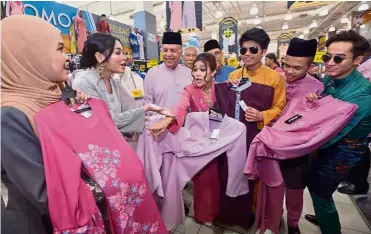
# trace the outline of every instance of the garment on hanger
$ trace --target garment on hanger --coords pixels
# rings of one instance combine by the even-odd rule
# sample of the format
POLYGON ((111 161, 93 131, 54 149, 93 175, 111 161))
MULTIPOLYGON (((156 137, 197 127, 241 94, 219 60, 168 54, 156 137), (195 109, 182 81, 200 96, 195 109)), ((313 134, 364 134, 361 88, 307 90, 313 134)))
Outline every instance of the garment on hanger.
POLYGON ((229 53, 229 38, 227 37, 223 34, 222 36, 223 40, 223 47, 222 52, 225 54, 223 55, 228 55, 229 53))
MULTIPOLYGON (((250 144, 254 138, 260 131, 256 122, 247 122, 245 119, 245 114, 238 103, 243 99, 247 105, 261 111, 268 110, 272 105, 274 94, 274 88, 270 86, 263 84, 251 82, 251 86, 247 85, 247 87, 240 86, 240 91, 231 90, 231 85, 228 83, 219 83, 215 85, 216 96, 219 107, 224 110, 227 115, 236 119, 243 123, 246 127, 246 139, 245 146, 247 151, 248 151, 250 144)), ((228 164, 224 156, 220 161, 221 196, 221 210, 220 221, 225 225, 237 225, 248 228, 253 224, 252 218, 254 209, 253 202, 254 194, 257 190, 254 190, 254 182, 250 180, 250 193, 239 197, 238 199, 232 198, 225 196, 228 176, 228 164)))
POLYGON ((94 233, 105 233, 104 228, 120 233, 155 233, 162 234, 167 232, 148 186, 140 160, 123 138, 115 126, 104 102, 97 99, 91 99, 88 103, 92 110, 87 112, 75 113, 63 102, 59 102, 43 109, 35 118, 36 123, 42 148, 45 170, 49 212, 55 233, 62 233, 66 231, 94 233), (104 193, 106 204, 100 204, 107 226, 103 227, 102 217, 92 193, 87 184, 80 178, 83 171, 104 193))
MULTIPOLYGON (((142 161, 145 168, 147 178, 152 192, 159 197, 163 199, 161 203, 161 213, 167 227, 184 222, 184 211, 182 195, 182 190, 188 181, 199 171, 215 158, 226 152, 228 163, 229 178, 227 183, 227 187, 224 192, 227 196, 234 197, 238 197, 249 192, 249 187, 247 178, 241 174, 241 165, 246 159, 246 149, 245 145, 246 139, 246 129, 242 123, 226 116, 220 122, 210 121, 208 112, 194 112, 188 114, 184 127, 179 130, 176 134, 172 134, 165 132, 159 139, 154 139, 148 130, 141 135, 138 144, 138 156, 142 161), (215 138, 209 139, 214 132, 215 138), (219 134, 215 133, 215 129, 219 129, 219 134)), ((152 120, 146 123, 149 126, 155 122, 159 121, 162 117, 154 116, 152 120)))
POLYGON ((196 16, 195 5, 195 1, 184 1, 183 4, 183 11, 182 24, 182 28, 191 29, 197 28, 196 27, 196 16))
POLYGON ((266 227, 275 233, 278 233, 280 216, 275 218, 270 216, 269 219, 264 215, 275 211, 278 213, 282 211, 283 195, 284 185, 279 163, 282 160, 297 158, 310 153, 324 145, 333 138, 345 127, 355 114, 358 108, 356 105, 335 99, 331 96, 327 96, 314 102, 309 102, 302 98, 295 98, 290 101, 282 113, 280 119, 271 127, 265 127, 256 137, 251 144, 245 169, 245 173, 252 179, 260 179, 260 193, 258 197, 258 205, 256 219, 257 228, 263 231, 266 227), (291 119, 295 121, 288 124, 287 121, 291 119), (268 220, 269 224, 264 222, 268 220))
POLYGON ((139 48, 138 37, 136 32, 132 31, 129 36, 129 39, 133 53, 133 59, 139 59, 140 55, 139 54, 139 48))
POLYGON ((87 36, 86 21, 78 15, 76 15, 74 19, 76 34, 77 32, 77 40, 78 46, 77 44, 78 50, 78 52, 81 54, 83 50, 85 41, 87 40, 87 36))
POLYGON ((137 38, 139 47, 139 59, 141 60, 145 60, 145 54, 144 50, 145 52, 144 48, 145 46, 142 33, 138 32, 137 34, 137 38))
POLYGON ((7 1, 6 4, 6 16, 17 15, 24 14, 24 7, 21 1, 7 1))
POLYGON ((182 2, 180 1, 170 1, 169 3, 170 13, 171 11, 170 24, 170 29, 175 32, 176 32, 182 28, 182 2))

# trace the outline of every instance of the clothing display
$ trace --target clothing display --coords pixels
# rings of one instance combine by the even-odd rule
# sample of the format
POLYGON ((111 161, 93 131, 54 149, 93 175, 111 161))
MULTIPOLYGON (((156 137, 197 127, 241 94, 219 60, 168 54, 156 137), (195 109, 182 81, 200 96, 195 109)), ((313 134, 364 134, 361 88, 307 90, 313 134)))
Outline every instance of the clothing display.
POLYGON ((74 19, 76 34, 77 32, 77 40, 78 46, 77 44, 78 50, 78 52, 81 54, 83 50, 85 41, 87 40, 87 34, 86 25, 86 21, 78 15, 76 15, 74 19))
POLYGON ((182 2, 180 1, 170 1, 169 3, 170 13, 171 11, 170 24, 170 29, 175 32, 181 29, 182 27, 182 2))
POLYGON ((191 74, 191 70, 182 65, 179 65, 174 69, 167 68, 165 64, 161 64, 149 70, 144 81, 145 103, 152 103, 167 109, 172 109, 179 101, 183 92, 184 88, 192 83, 193 78, 191 74))
POLYGON ((24 14, 24 7, 21 1, 7 1, 6 4, 6 16, 17 15, 24 14))
POLYGON ((130 43, 133 53, 133 59, 138 59, 140 58, 139 51, 138 35, 134 30, 135 29, 133 29, 129 36, 129 39, 130 43))
POLYGON ((365 61, 357 68, 360 73, 367 79, 368 79, 370 83, 371 81, 371 57, 370 57, 365 61))
POLYGON ((67 231, 79 232, 88 230, 93 233, 104 233, 104 227, 102 217, 90 189, 81 178, 81 171, 83 171, 100 186, 104 193, 107 203, 103 209, 103 213, 109 217, 109 225, 106 229, 121 233, 166 233, 166 229, 148 186, 141 162, 133 151, 118 132, 104 103, 93 98, 88 102, 92 109, 88 115, 74 113, 62 102, 51 105, 43 109, 35 118, 43 153, 47 188, 49 212, 55 233, 61 233, 67 231), (60 119, 69 124, 60 124, 60 119))
POLYGON ((144 45, 143 35, 142 33, 138 31, 137 36, 138 43, 139 47, 139 59, 141 60, 145 60, 145 54, 144 50, 145 44, 144 45))
POLYGON ((226 55, 230 54, 229 53, 229 37, 226 37, 223 33, 222 37, 223 39, 222 46, 223 44, 222 48, 222 52, 226 55))
POLYGON ((110 32, 111 34, 109 25, 106 21, 102 20, 98 22, 97 25, 97 31, 103 33, 107 33, 109 34, 110 32))
POLYGON ((197 28, 196 27, 196 16, 195 5, 195 1, 184 1, 183 4, 182 24, 182 28, 191 29, 197 28))
MULTIPOLYGON (((227 187, 224 192, 226 196, 237 197, 249 192, 249 187, 247 178, 242 173, 243 168, 240 164, 246 161, 246 148, 244 144, 246 141, 246 129, 242 123, 226 116, 219 122, 210 120, 208 112, 194 112, 188 114, 184 128, 181 128, 176 134, 164 133, 159 139, 154 139, 149 131, 145 131, 140 137, 137 154, 142 161, 145 169, 147 178, 152 192, 163 199, 161 202, 161 213, 167 227, 184 222, 184 216, 181 191, 189 180, 193 177, 204 167, 215 158, 226 152, 228 159, 228 169, 229 175, 227 183, 227 187), (219 128, 219 133, 218 137, 214 139, 210 139, 212 132, 219 128)), ((158 121, 162 117, 154 116, 151 122, 148 123, 149 126, 154 122, 158 121)))

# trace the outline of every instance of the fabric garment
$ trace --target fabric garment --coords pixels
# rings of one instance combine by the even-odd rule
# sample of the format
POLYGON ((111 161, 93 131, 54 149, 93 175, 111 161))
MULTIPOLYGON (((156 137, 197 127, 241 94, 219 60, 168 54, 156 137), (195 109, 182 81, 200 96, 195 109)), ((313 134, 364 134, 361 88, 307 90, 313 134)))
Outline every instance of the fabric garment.
POLYGON ((60 56, 56 51, 57 46, 61 39, 60 31, 48 22, 36 16, 20 15, 11 17, 7 17, 1 21, 1 29, 2 33, 1 40, 1 107, 8 106, 14 107, 20 110, 27 115, 32 126, 35 130, 35 126, 33 117, 37 113, 44 107, 56 102, 60 99, 62 91, 55 81, 55 77, 60 77, 60 69, 53 69, 60 56), (36 49, 34 48, 43 48, 43 53, 36 49))
MULTIPOLYGON (((278 73, 263 65, 256 70, 252 72, 247 70, 246 68, 241 68, 230 74, 229 80, 233 80, 240 79, 244 77, 249 78, 251 82, 259 84, 270 87, 274 92, 273 98, 271 102, 271 107, 266 110, 262 111, 263 117, 263 122, 258 122, 257 124, 260 129, 267 125, 281 113, 286 104, 286 89, 285 82, 282 76, 278 73)), ((260 93, 258 97, 256 97, 258 101, 261 97, 260 93)))
POLYGON ((228 43, 229 46, 234 46, 235 45, 236 35, 237 34, 232 33, 229 38, 228 43))
POLYGON ((229 37, 226 37, 223 33, 222 38, 223 38, 222 45, 222 52, 226 55, 230 54, 229 53, 229 37))
POLYGON ((310 178, 308 186, 311 195, 316 216, 318 222, 322 233, 337 234, 341 234, 341 227, 337 210, 332 196, 342 181, 346 179, 352 169, 366 151, 368 150, 366 142, 343 139, 327 148, 320 150, 317 157, 312 166, 309 178, 310 178))
MULTIPOLYGON (((264 217, 264 211, 271 210, 282 210, 282 202, 281 197, 276 193, 272 196, 268 188, 280 188, 283 196, 284 183, 279 161, 301 157, 319 148, 335 136, 343 129, 355 114, 357 110, 357 106, 353 104, 343 102, 328 96, 314 102, 308 102, 303 98, 295 98, 290 101, 284 110, 279 119, 272 127, 267 126, 258 134, 251 144, 245 171, 250 179, 261 179, 260 187, 268 187, 259 191, 268 191, 264 193, 260 193, 258 197, 258 204, 267 205, 265 200, 275 198, 270 207, 258 207, 256 218, 256 228, 264 232, 266 227, 274 233, 278 233, 280 216, 271 219, 264 217), (286 120, 298 114, 303 117, 290 124, 285 123, 286 120), (277 141, 277 137, 281 140, 277 141)), ((305 183, 299 179, 303 178, 298 177, 294 184, 305 183)), ((294 167, 288 169, 292 169, 299 173, 304 171, 294 167)), ((298 175, 294 171, 293 176, 298 175)), ((287 168, 291 166, 286 164, 287 168)))
POLYGON ((230 74, 232 72, 236 70, 236 68, 230 66, 224 65, 222 65, 221 69, 217 71, 216 75, 216 79, 215 79, 217 83, 223 82, 227 81, 230 74))
MULTIPOLYGON (((219 197, 214 195, 220 193, 219 169, 218 160, 214 159, 198 172, 192 179, 193 183, 194 216, 198 222, 210 222, 216 219, 219 215, 219 206, 220 202, 219 197)), ((182 95, 180 102, 172 111, 175 115, 176 121, 169 126, 169 131, 174 134, 183 126, 186 116, 189 111, 194 112, 203 112, 208 111, 211 106, 215 103, 215 95, 214 84, 212 84, 212 92, 211 103, 207 103, 202 88, 197 88, 193 84, 186 86, 182 95)))
POLYGON ((196 27, 196 16, 195 5, 195 1, 184 1, 183 6, 183 11, 182 24, 182 28, 191 29, 195 29, 196 27))
POLYGON ((167 109, 172 109, 179 101, 183 92, 184 88, 192 83, 193 78, 191 74, 191 70, 182 65, 179 65, 174 69, 167 68, 165 64, 161 64, 149 70, 144 81, 145 102, 155 104, 167 109))
POLYGON ((98 22, 97 25, 97 31, 102 33, 106 33, 110 34, 111 33, 110 30, 109 24, 105 21, 102 20, 98 22))
POLYGON ((6 16, 19 15, 25 14, 24 13, 24 7, 21 1, 7 1, 6 4, 6 16))
POLYGON ((131 32, 129 36, 129 39, 130 43, 133 53, 133 59, 139 59, 140 57, 139 50, 139 46, 140 48, 138 41, 138 34, 134 32, 131 32))
POLYGON ((291 83, 286 82, 286 100, 288 104, 292 100, 290 99, 299 98, 304 98, 310 93, 322 94, 324 87, 323 83, 312 76, 308 74, 306 74, 306 76, 301 79, 295 81, 291 83))
POLYGON ((110 79, 112 90, 112 94, 109 94, 105 85, 95 68, 90 68, 92 69, 82 70, 74 74, 73 83, 72 88, 76 89, 79 88, 83 92, 91 96, 91 97, 103 100, 107 104, 112 118, 116 126, 121 133, 129 133, 142 132, 144 127, 145 117, 145 111, 143 107, 136 108, 132 104, 131 100, 131 96, 126 92, 121 84, 120 79, 114 78, 110 79))
POLYGON ((171 12, 170 25, 170 29, 175 32, 181 29, 182 27, 182 2, 180 1, 170 1, 169 3, 169 7, 171 12))
MULTIPOLYGON (((272 106, 274 95, 274 88, 268 85, 252 82, 250 87, 241 92, 232 91, 229 83, 220 83, 215 85, 215 89, 218 106, 225 111, 226 115, 233 117, 243 123, 246 127, 246 141, 245 146, 248 151, 250 144, 254 138, 260 131, 256 123, 246 122, 243 111, 237 111, 240 107, 238 104, 239 100, 244 100, 247 106, 250 106, 260 111, 268 110, 272 106), (264 93, 263 96, 260 94, 264 93)), ((251 180, 250 187, 250 193, 246 195, 235 198, 225 196, 227 179, 229 178, 228 169, 229 165, 223 156, 220 161, 221 196, 221 200, 220 221, 226 225, 238 225, 247 228, 252 225, 251 220, 253 216, 252 214, 254 209, 253 202, 255 190, 254 189, 254 182, 251 180)))
POLYGON ((371 82, 371 59, 369 58, 368 60, 364 62, 357 68, 360 73, 367 79, 368 79, 369 82, 371 82))
POLYGON ((46 217, 48 217, 48 208, 45 183, 45 174, 40 143, 34 131, 27 115, 20 110, 13 107, 1 107, 1 179, 8 191, 8 202, 3 216, 1 220, 1 233, 6 234, 22 233, 33 234, 43 234, 52 233, 51 224, 46 217), (22 150, 18 147, 14 147, 14 142, 22 146, 22 150))
POLYGON ((55 233, 62 233, 67 230, 75 229, 74 232, 79 233, 88 229, 92 233, 104 233, 104 227, 102 217, 95 202, 93 195, 89 188, 81 178, 82 170, 101 187, 107 202, 107 208, 111 231, 117 233, 167 233, 159 212, 148 186, 142 164, 134 152, 118 132, 111 119, 110 114, 104 102, 97 99, 92 99, 88 102, 92 109, 90 118, 73 112, 62 102, 58 102, 43 109, 35 118, 36 123, 39 133, 45 167, 46 183, 49 211, 55 233), (60 124, 62 119, 65 124, 60 124))
POLYGON ((87 36, 86 21, 82 18, 80 16, 76 15, 74 19, 75 27, 77 35, 78 49, 79 53, 82 53, 84 46, 85 41, 87 40, 87 36))
MULTIPOLYGON (((194 112, 187 115, 185 126, 178 131, 177 134, 165 133, 158 139, 154 139, 149 131, 145 131, 140 137, 138 145, 138 156, 142 160, 150 186, 151 190, 155 194, 163 199, 161 203, 161 213, 167 227, 184 222, 184 210, 181 191, 189 180, 193 177, 210 162, 224 152, 228 155, 228 168, 229 176, 227 184, 227 188, 224 192, 227 196, 234 197, 240 196, 249 192, 249 186, 247 178, 242 173, 240 164, 246 161, 246 148, 243 146, 246 141, 246 129, 243 124, 233 119, 226 116, 220 122, 210 121, 208 112, 194 112), (219 139, 214 141, 210 137, 214 129, 220 129, 219 139)), ((155 115, 149 125, 161 118, 155 115)))
POLYGON ((137 37, 139 48, 139 59, 141 60, 145 60, 145 55, 144 48, 145 46, 143 36, 141 33, 137 33, 137 37))
POLYGON ((284 75, 284 71, 282 70, 283 69, 278 66, 276 65, 271 69, 277 72, 282 75, 284 75))
POLYGON ((328 147, 335 143, 344 137, 355 139, 359 139, 363 140, 370 134, 371 130, 371 85, 360 72, 356 68, 348 76, 342 79, 338 80, 333 79, 327 75, 323 80, 325 87, 323 95, 332 95, 333 97, 343 101, 355 104, 358 106, 358 111, 349 123, 343 128, 341 132, 323 147, 328 147))

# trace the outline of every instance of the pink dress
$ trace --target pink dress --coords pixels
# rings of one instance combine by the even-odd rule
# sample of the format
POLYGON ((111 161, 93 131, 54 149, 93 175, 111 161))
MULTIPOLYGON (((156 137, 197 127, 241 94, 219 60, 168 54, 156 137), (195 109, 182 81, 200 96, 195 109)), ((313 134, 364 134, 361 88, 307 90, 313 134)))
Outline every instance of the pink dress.
POLYGON ((9 1, 7 2, 6 3, 6 16, 17 15, 24 14, 24 7, 21 1, 9 1))
POLYGON ((78 42, 77 48, 78 46, 78 52, 81 53, 82 53, 84 46, 84 44, 87 39, 86 21, 82 18, 80 16, 76 15, 74 20, 75 24, 75 28, 78 36, 77 39, 77 44, 78 42))
POLYGON ((55 233, 105 233, 102 217, 97 207, 96 202, 91 191, 81 177, 82 170, 103 190, 109 224, 110 233, 137 233, 150 234, 154 233, 163 234, 167 233, 166 229, 147 183, 141 161, 123 138, 113 123, 105 103, 96 99, 92 99, 88 102, 92 109, 90 117, 72 112, 62 101, 44 108, 35 118, 38 133, 42 148, 45 170, 49 212, 55 233))
POLYGON ((182 1, 170 1, 169 3, 169 7, 171 12, 170 23, 170 29, 174 31, 177 31, 181 29, 182 27, 182 1))

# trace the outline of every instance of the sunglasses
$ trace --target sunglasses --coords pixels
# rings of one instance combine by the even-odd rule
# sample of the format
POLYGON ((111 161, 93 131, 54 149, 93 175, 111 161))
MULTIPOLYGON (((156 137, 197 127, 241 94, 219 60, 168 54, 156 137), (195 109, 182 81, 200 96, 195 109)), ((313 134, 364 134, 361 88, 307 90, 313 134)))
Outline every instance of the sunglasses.
POLYGON ((240 53, 241 55, 245 55, 247 52, 249 50, 251 54, 257 54, 259 50, 260 49, 256 46, 252 46, 254 47, 244 47, 240 48, 240 53))
POLYGON ((345 59, 349 59, 350 58, 345 58, 339 55, 335 55, 333 56, 329 54, 325 54, 322 56, 322 60, 326 63, 332 60, 331 59, 333 59, 333 61, 337 64, 338 64, 342 63, 345 59))

